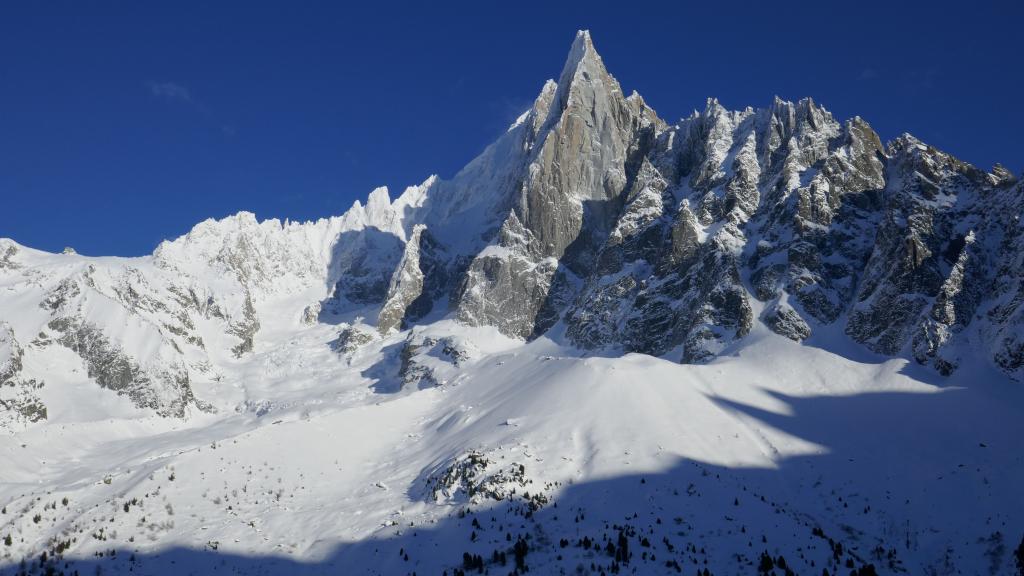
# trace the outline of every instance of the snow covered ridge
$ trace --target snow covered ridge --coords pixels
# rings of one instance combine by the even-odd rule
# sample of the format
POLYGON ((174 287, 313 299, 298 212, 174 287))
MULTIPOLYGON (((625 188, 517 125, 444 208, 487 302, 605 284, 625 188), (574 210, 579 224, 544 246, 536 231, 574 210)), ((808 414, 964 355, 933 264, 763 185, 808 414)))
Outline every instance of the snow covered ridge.
POLYGON ((627 96, 606 69, 588 33, 578 33, 557 81, 547 81, 530 109, 451 180, 431 177, 394 198, 382 187, 341 216, 303 223, 257 220, 251 212, 204 222, 143 258, 107 258, 45 253, 0 238, 0 574, 47 570, 159 573, 188 564, 201 573, 223 565, 240 572, 440 573, 444 571, 687 572, 868 573, 1007 573, 1022 529, 1024 466, 1012 440, 1024 433, 1024 277, 1024 185, 1000 166, 987 173, 905 135, 886 145, 860 117, 841 122, 810 99, 730 112, 712 98, 702 111, 669 125, 635 92, 627 96))

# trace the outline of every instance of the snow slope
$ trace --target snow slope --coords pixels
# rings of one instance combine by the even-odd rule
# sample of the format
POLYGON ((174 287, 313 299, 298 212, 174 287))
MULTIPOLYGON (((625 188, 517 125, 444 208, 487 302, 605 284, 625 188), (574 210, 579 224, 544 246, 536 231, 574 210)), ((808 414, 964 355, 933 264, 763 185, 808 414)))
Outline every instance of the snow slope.
POLYGON ((628 570, 661 574, 672 560, 689 572, 707 566, 715 573, 747 574, 765 549, 800 573, 871 563, 884 572, 944 570, 946 564, 969 573, 1006 572, 1012 564, 1006 551, 1021 528, 1024 462, 1016 440, 1024 430, 1020 387, 978 374, 940 381, 904 360, 840 354, 791 342, 762 328, 742 347, 706 365, 686 365, 638 354, 616 357, 587 356, 543 338, 525 345, 485 328, 467 328, 446 320, 414 333, 412 341, 446 338, 471 351, 456 368, 438 346, 413 356, 412 363, 430 367, 434 381, 402 382, 399 357, 410 334, 382 338, 347 357, 331 351, 332 327, 319 326, 281 337, 237 369, 245 390, 218 390, 216 405, 235 403, 234 409, 181 421, 132 414, 89 420, 55 414, 46 426, 31 427, 0 442, 2 462, 0 534, 14 539, 1 553, 13 573, 21 559, 70 541, 63 558, 79 569, 96 563, 106 573, 202 573, 219 566, 249 572, 439 573, 462 566, 464 551, 487 558, 510 549, 518 537, 531 538, 525 563, 543 574, 611 566, 614 556, 578 545, 585 536, 602 547, 626 525, 632 554, 628 570), (440 481, 447 470, 473 453, 488 461, 475 478, 440 481), (843 544, 838 563, 827 538, 843 544), (521 479, 506 473, 523 466, 521 479))

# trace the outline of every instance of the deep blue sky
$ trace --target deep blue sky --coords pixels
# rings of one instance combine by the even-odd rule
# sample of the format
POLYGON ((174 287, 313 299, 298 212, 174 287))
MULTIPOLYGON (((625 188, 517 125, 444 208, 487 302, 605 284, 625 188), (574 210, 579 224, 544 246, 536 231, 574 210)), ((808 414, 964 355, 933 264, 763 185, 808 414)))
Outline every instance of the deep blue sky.
POLYGON ((123 2, 8 2, 0 6, 0 235, 53 252, 69 244, 85 254, 139 255, 150 252, 161 239, 179 236, 200 220, 250 209, 261 218, 309 219, 339 214, 377 185, 388 185, 394 194, 436 172, 449 177, 491 141, 530 103, 546 79, 557 76, 577 28, 590 28, 598 51, 627 92, 637 89, 666 120, 675 121, 715 96, 727 107, 766 106, 775 93, 789 100, 811 95, 841 119, 860 114, 887 140, 905 131, 986 169, 998 160, 1017 173, 1024 165, 1022 2, 973 2, 953 7, 934 2, 667 2, 661 5, 632 2, 488 2, 395 4, 377 0, 366 2, 123 2))

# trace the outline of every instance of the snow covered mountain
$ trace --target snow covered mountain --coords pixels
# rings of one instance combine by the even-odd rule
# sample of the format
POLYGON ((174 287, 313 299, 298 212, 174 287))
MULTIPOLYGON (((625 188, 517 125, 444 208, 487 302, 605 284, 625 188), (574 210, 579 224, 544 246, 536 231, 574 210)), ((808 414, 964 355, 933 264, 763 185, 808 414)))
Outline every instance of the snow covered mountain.
POLYGON ((648 573, 1012 573, 1024 523, 1024 455, 1016 444, 1024 430, 1024 185, 1000 165, 987 173, 904 134, 886 145, 862 118, 840 122, 811 99, 731 112, 711 98, 703 111, 669 125, 635 92, 627 96, 606 69, 587 32, 578 32, 560 75, 500 138, 450 180, 431 177, 394 198, 382 187, 341 216, 305 223, 258 221, 250 212, 203 223, 142 259, 43 253, 0 238, 0 572, 235 573, 648 573))

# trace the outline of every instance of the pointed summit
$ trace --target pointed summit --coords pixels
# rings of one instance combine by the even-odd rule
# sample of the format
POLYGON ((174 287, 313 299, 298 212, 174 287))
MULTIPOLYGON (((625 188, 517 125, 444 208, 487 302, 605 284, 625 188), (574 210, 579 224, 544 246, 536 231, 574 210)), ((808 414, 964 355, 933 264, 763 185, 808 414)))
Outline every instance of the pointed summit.
POLYGON ((608 73, 587 31, 578 31, 556 86, 547 84, 531 110, 536 121, 546 109, 545 122, 532 124, 535 128, 521 164, 524 168, 511 188, 507 205, 511 207, 494 242, 501 249, 482 252, 473 260, 455 297, 458 319, 472 325, 496 325, 503 334, 526 338, 544 333, 558 318, 558 300, 565 291, 567 273, 586 279, 620 209, 625 191, 639 166, 628 162, 631 151, 644 151, 653 138, 649 127, 654 124, 639 96, 627 101, 617 81, 608 73))
POLYGON ((618 82, 608 73, 600 56, 595 49, 589 31, 578 31, 571 47, 566 61, 558 80, 558 102, 563 110, 568 103, 570 94, 576 84, 582 80, 587 83, 604 84, 607 92, 621 92, 618 82))
POLYGON ((576 33, 576 36, 572 44, 564 66, 559 78, 559 84, 564 85, 566 80, 571 80, 576 71, 583 62, 587 60, 596 60, 600 63, 600 58, 595 49, 590 34, 588 30, 581 30, 576 33))

